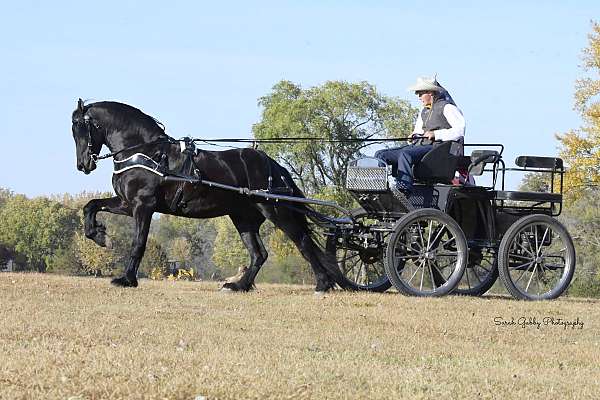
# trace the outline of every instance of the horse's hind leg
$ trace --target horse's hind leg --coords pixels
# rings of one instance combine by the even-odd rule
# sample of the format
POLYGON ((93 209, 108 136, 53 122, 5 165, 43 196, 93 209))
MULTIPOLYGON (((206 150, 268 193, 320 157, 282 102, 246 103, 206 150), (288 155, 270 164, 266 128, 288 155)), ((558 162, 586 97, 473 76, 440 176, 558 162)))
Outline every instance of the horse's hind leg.
POLYGON ((292 240, 302 255, 310 264, 316 278, 316 292, 323 292, 327 291, 335 286, 335 280, 330 277, 323 265, 325 256, 310 236, 310 232, 304 215, 284 207, 274 207, 270 205, 261 205, 260 208, 264 215, 270 220, 292 240))
POLYGON ((88 202, 83 209, 84 213, 84 228, 86 237, 92 240, 102 247, 110 247, 110 242, 106 232, 106 227, 102 224, 96 221, 96 216, 99 211, 131 216, 131 211, 127 204, 119 197, 116 196, 111 198, 98 199, 94 199, 88 202))
POLYGON ((259 229, 265 219, 260 213, 256 212, 251 215, 239 216, 230 216, 231 219, 239 233, 242 240, 250 255, 250 266, 241 266, 237 274, 226 279, 222 288, 237 291, 249 291, 254 285, 254 280, 260 269, 266 260, 268 255, 259 233, 259 229))

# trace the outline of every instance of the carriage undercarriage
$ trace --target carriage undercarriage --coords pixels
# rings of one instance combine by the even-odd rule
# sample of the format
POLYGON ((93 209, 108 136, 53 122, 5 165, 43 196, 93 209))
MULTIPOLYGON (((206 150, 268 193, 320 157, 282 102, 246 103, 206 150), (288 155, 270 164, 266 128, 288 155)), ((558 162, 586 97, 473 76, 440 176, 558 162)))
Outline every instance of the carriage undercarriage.
POLYGON ((575 250, 569 233, 556 218, 562 209, 562 160, 555 158, 523 156, 516 160, 517 168, 506 168, 498 151, 476 150, 471 157, 456 157, 456 162, 473 175, 491 173, 492 185, 487 187, 449 182, 455 171, 436 171, 433 162, 427 170, 432 174, 422 176, 408 199, 414 210, 409 210, 385 184, 392 168, 380 160, 369 158, 358 159, 348 170, 347 188, 362 207, 353 211, 353 223, 339 224, 331 230, 327 245, 330 251, 335 251, 340 268, 359 290, 382 292, 393 286, 402 294, 417 296, 441 296, 449 293, 478 296, 487 292, 499 277, 510 294, 517 299, 532 300, 553 299, 561 295, 569 286, 575 268, 575 250), (525 192, 496 190, 498 175, 503 189, 505 172, 516 170, 550 174, 550 192, 525 192))

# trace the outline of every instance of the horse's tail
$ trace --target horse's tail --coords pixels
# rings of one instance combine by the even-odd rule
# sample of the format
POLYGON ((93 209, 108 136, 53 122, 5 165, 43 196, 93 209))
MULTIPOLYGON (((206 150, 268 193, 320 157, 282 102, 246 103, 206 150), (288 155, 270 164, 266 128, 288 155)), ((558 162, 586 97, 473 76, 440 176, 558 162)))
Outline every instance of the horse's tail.
MULTIPOLYGON (((332 222, 331 218, 317 211, 308 205, 303 203, 281 202, 278 204, 294 211, 295 220, 294 223, 304 234, 301 241, 301 245, 304 250, 310 253, 324 269, 329 277, 338 285, 343 289, 350 290, 355 287, 343 274, 340 270, 337 262, 335 252, 327 251, 324 246, 320 245, 318 234, 315 230, 309 223, 309 219, 319 226, 331 226, 332 222)), ((301 189, 296 185, 289 172, 283 167, 273 160, 273 162, 285 183, 291 190, 293 197, 305 197, 301 189)))

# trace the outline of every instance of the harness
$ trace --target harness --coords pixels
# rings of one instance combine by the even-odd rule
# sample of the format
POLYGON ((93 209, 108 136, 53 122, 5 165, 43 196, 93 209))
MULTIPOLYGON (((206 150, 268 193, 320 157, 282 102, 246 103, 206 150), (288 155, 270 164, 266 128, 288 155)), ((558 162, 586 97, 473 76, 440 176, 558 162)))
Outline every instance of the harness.
MULTIPOLYGON (((273 164, 263 151, 256 149, 257 144, 264 143, 311 142, 316 139, 310 137, 294 138, 248 139, 197 139, 186 137, 178 140, 170 137, 160 139, 153 142, 142 143, 100 156, 93 151, 94 146, 92 129, 100 129, 101 125, 89 115, 85 114, 83 116, 72 120, 73 124, 81 124, 85 126, 88 139, 87 146, 94 164, 103 159, 112 158, 121 153, 144 147, 160 144, 179 144, 185 158, 180 171, 172 171, 168 169, 167 155, 163 152, 159 161, 143 153, 138 152, 122 160, 113 160, 114 164, 113 174, 118 175, 135 168, 141 168, 179 185, 170 205, 170 210, 175 211, 179 208, 186 208, 187 201, 185 189, 191 185, 200 184, 229 191, 234 191, 247 196, 263 198, 269 201, 283 201, 302 204, 313 204, 331 207, 336 209, 344 214, 349 215, 347 210, 332 202, 293 196, 294 186, 281 171, 277 171, 284 185, 283 187, 273 187, 273 164), (221 142, 251 143, 256 150, 264 157, 268 167, 268 174, 267 189, 253 189, 246 187, 237 187, 213 181, 202 179, 200 171, 193 158, 197 153, 195 142, 202 142, 210 144, 221 142)), ((324 142, 355 142, 359 141, 376 142, 385 142, 399 139, 349 139, 345 140, 320 140, 324 142)), ((162 127, 164 132, 164 126, 157 121, 158 125, 162 127)))
POLYGON ((113 174, 117 175, 134 168, 141 168, 149 171, 163 177, 165 176, 165 172, 161 165, 150 157, 142 153, 137 153, 123 160, 113 160, 114 166, 113 174))
MULTIPOLYGON (((193 158, 196 154, 196 148, 192 138, 186 137, 179 142, 181 151, 185 156, 185 159, 181 168, 180 174, 184 177, 191 177, 201 182, 202 180, 200 175, 200 171, 193 158)), ((174 211, 178 208, 187 208, 187 200, 184 196, 185 187, 191 183, 182 181, 179 185, 171 203, 170 208, 174 211)), ((165 159, 165 155, 163 154, 163 160, 165 159)))
MULTIPOLYGON (((199 169, 196 165, 193 158, 196 154, 196 148, 193 139, 188 137, 178 140, 170 138, 166 139, 160 139, 153 142, 140 144, 132 146, 100 156, 93 151, 93 140, 92 129, 98 129, 102 126, 88 114, 84 114, 82 117, 73 119, 72 123, 84 125, 88 138, 87 146, 91 155, 92 161, 97 164, 100 159, 113 158, 113 165, 114 163, 113 175, 118 175, 135 168, 140 168, 153 173, 163 178, 168 176, 182 179, 176 184, 178 186, 170 206, 171 210, 175 211, 179 208, 185 208, 187 203, 183 195, 186 185, 193 181, 197 182, 201 182, 200 173, 199 169), (179 143, 182 153, 186 156, 179 172, 171 171, 168 168, 167 154, 162 153, 159 162, 144 153, 136 153, 122 160, 116 160, 114 157, 121 153, 143 147, 165 143, 172 144, 179 143)), ((158 121, 156 121, 159 126, 164 130, 164 126, 158 121)))

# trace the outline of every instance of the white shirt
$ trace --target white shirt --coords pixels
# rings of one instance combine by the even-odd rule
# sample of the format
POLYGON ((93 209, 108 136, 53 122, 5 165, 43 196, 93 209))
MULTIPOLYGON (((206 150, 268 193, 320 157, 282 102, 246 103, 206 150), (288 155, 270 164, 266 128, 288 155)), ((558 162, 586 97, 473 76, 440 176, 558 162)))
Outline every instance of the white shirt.
MULTIPOLYGON (((434 132, 436 140, 446 141, 453 140, 457 140, 464 137, 466 124, 462 112, 454 105, 450 104, 446 104, 443 110, 443 114, 451 127, 452 128, 435 130, 434 132)), ((419 135, 424 134, 422 116, 421 118, 422 108, 419 112, 417 120, 412 134, 419 135)))

